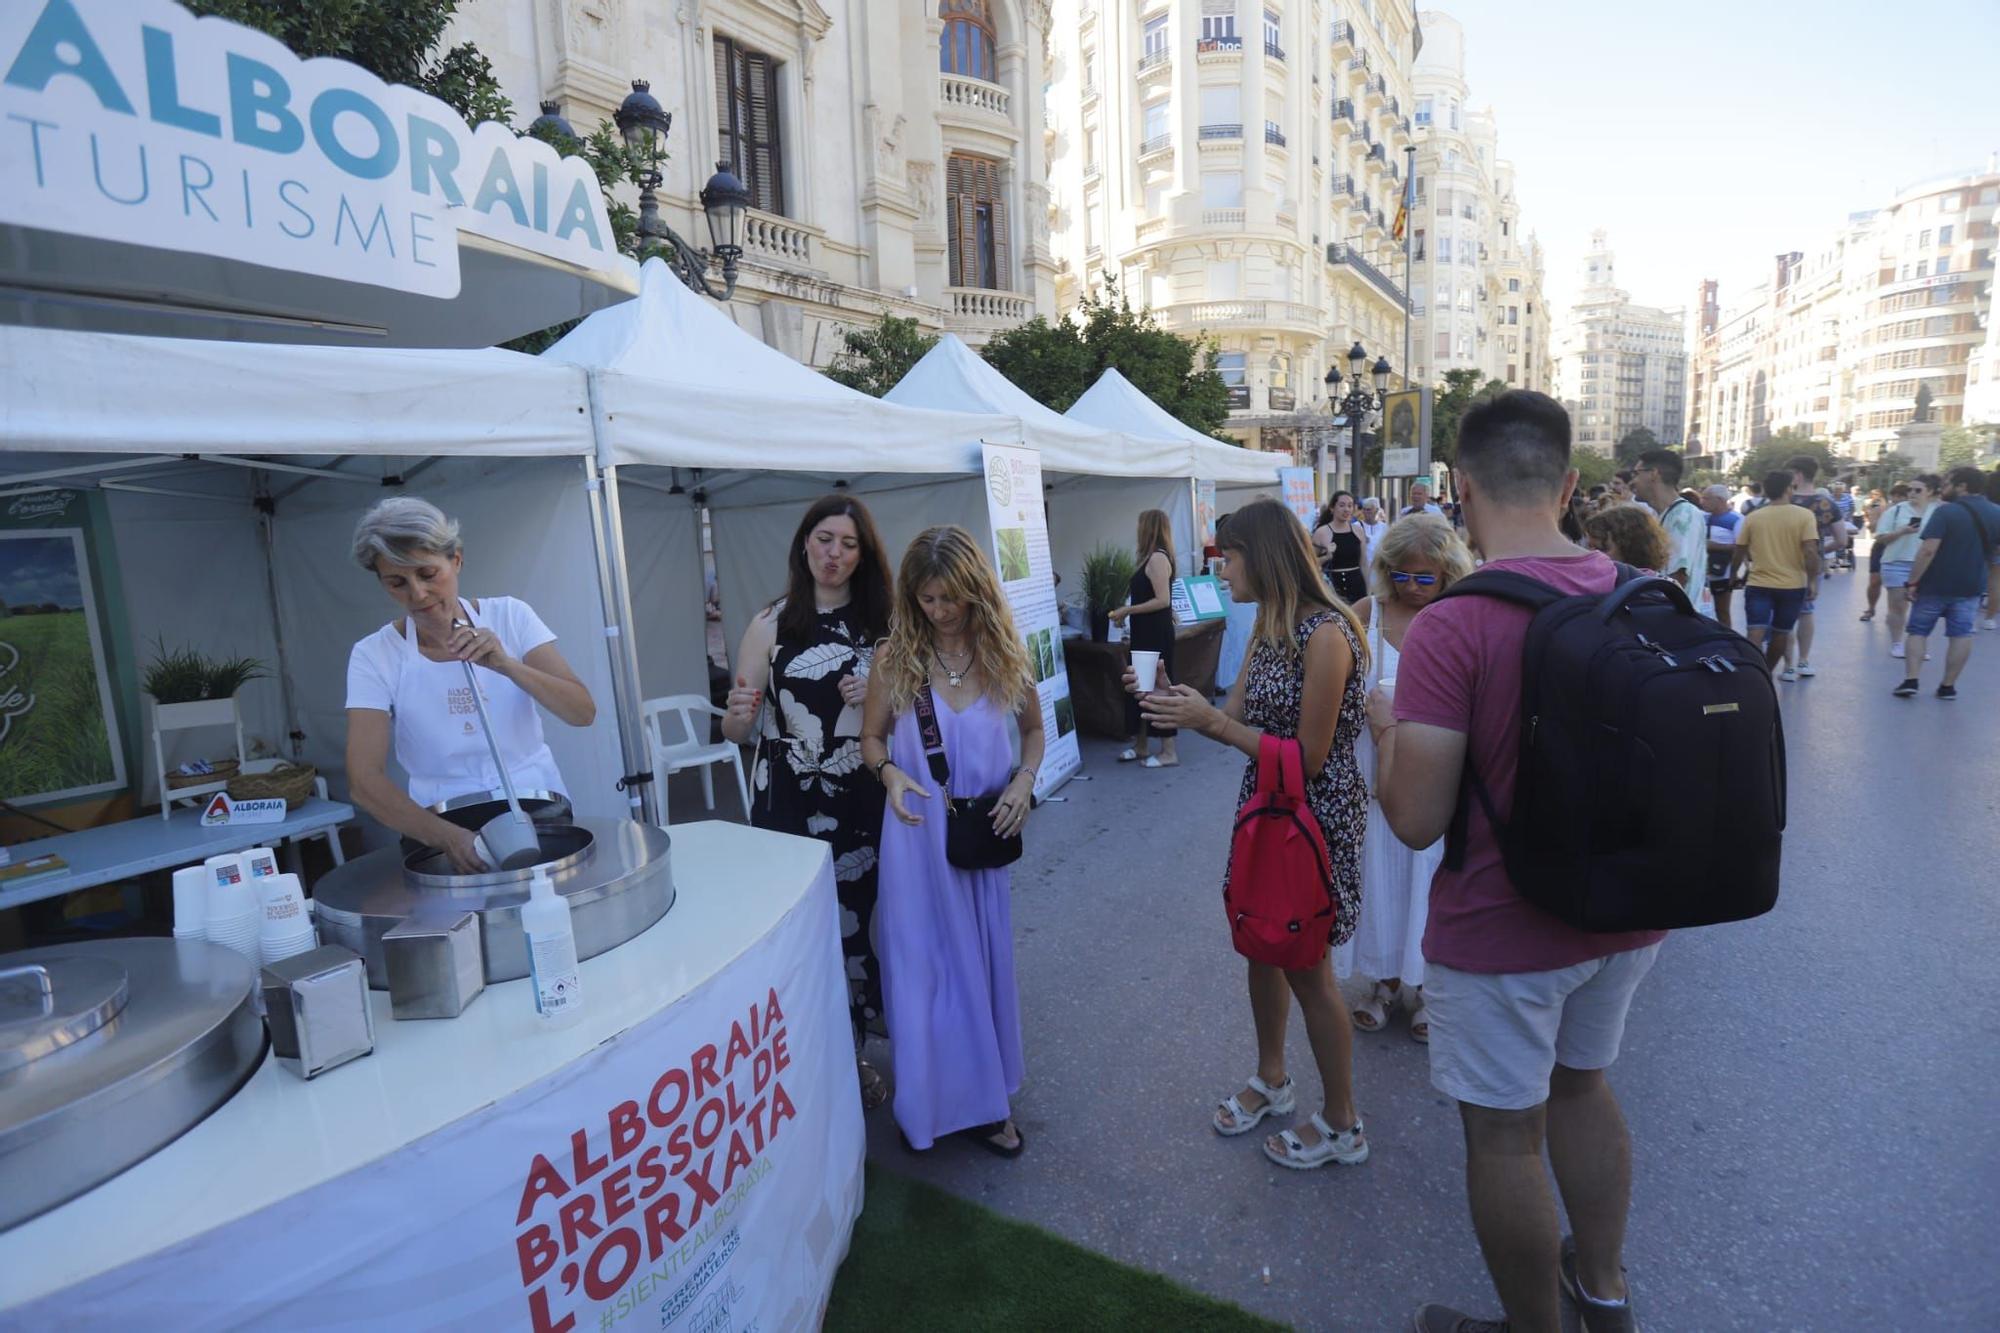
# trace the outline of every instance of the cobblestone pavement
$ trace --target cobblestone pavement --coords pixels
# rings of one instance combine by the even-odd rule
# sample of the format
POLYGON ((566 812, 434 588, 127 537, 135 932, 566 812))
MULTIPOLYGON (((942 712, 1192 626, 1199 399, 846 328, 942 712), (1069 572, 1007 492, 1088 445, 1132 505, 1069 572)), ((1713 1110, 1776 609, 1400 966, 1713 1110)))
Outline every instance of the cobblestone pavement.
MULTIPOLYGON (((1857 624, 1864 575, 1839 575, 1822 591, 1816 679, 1783 687, 1791 774, 1782 901, 1765 919, 1674 936, 1638 997, 1614 1079, 1635 1136, 1635 1205, 1626 1257, 1645 1326, 1654 1331, 1992 1329, 2000 1315, 2000 851, 2000 634, 1982 634, 1954 705, 1934 700, 1935 664, 1918 699, 1896 700, 1885 623, 1857 624)), ((1255 1069, 1241 961, 1228 949, 1218 891, 1241 759, 1194 737, 1177 772, 1115 765, 1113 746, 1087 743, 1086 775, 1033 819, 1013 903, 1029 1077, 1016 1104, 1030 1147, 1013 1163, 956 1143, 916 1158, 901 1150, 886 1109, 868 1117, 872 1159, 1301 1329, 1400 1330, 1425 1298, 1498 1314, 1465 1210, 1457 1114, 1429 1085, 1426 1055, 1399 1020, 1384 1034, 1356 1034, 1356 1087, 1375 1153, 1364 1167, 1294 1174, 1265 1163, 1255 1134, 1224 1141, 1205 1127, 1212 1105, 1255 1069)), ((1318 1097, 1302 1026, 1293 1018, 1290 1055, 1306 1111, 1318 1097)))

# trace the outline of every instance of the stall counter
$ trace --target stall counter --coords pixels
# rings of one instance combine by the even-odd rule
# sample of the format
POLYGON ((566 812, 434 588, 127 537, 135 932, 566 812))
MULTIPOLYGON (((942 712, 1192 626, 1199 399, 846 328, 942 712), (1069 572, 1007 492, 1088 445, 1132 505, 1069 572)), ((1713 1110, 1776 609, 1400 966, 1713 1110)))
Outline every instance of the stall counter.
POLYGON ((99 1188, 0 1236, 0 1327, 368 1326, 597 1327, 676 1328, 734 1305, 737 1322, 776 1328, 815 1322, 859 1211, 864 1141, 854 1071, 831 861, 824 843, 712 821, 671 828, 676 908, 641 936, 581 965, 585 1010, 574 1028, 541 1031, 527 980, 490 985, 457 1020, 394 1022, 386 993, 372 992, 376 1052, 305 1083, 268 1057, 240 1092, 179 1140, 99 1188), (578 1225, 579 1199, 596 1201, 578 1225))

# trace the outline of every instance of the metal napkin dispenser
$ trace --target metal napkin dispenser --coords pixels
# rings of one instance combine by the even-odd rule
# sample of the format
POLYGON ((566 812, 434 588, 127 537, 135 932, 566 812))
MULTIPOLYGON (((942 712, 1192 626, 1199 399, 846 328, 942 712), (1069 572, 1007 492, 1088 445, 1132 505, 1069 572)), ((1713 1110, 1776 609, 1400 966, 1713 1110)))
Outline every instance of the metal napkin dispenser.
POLYGON ((393 1018, 400 1020, 456 1018, 485 989, 485 963, 478 916, 471 911, 423 910, 404 918, 381 936, 393 1018))
POLYGON ((373 1053, 374 1034, 365 963, 354 951, 329 944, 266 966, 262 971, 262 993, 274 1057, 291 1072, 309 1080, 348 1061, 373 1053))

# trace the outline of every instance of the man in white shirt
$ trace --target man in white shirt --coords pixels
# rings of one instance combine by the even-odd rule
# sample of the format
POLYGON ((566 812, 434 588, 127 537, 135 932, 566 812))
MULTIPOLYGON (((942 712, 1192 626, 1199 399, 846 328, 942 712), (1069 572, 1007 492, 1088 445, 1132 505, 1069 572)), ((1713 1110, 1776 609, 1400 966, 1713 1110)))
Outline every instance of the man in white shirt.
POLYGON ((1378 497, 1370 496, 1361 500, 1359 520, 1365 532, 1369 550, 1373 550, 1389 526, 1381 501, 1378 497))
POLYGON ((1431 499, 1429 482, 1422 480, 1417 480, 1412 483, 1409 493, 1409 503, 1401 512, 1401 516, 1422 513, 1443 517, 1443 512, 1431 499))
POLYGON ((1910 574, 1921 544, 1918 534, 1935 504, 1942 482, 1936 474, 1924 474, 1907 481, 1908 498, 1897 502, 1884 511, 1877 523, 1874 540, 1882 549, 1881 575, 1888 598, 1892 658, 1905 657, 1905 630, 1908 618, 1910 574))
POLYGON ((1655 448, 1640 455, 1633 470, 1632 489, 1637 498, 1657 513, 1670 541, 1666 568, 1660 571, 1686 589, 1690 600, 1705 615, 1714 617, 1714 606, 1705 586, 1708 561, 1708 522, 1706 513, 1678 493, 1683 469, 1682 455, 1672 450, 1655 448))

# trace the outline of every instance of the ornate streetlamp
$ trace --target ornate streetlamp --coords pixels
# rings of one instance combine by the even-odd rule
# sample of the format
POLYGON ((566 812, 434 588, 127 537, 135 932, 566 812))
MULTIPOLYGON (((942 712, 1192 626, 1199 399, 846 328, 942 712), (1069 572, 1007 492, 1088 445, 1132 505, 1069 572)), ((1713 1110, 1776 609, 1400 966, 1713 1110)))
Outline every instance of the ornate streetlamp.
POLYGON ((666 248, 668 265, 690 288, 714 299, 726 301, 732 298, 737 283, 744 215, 751 202, 750 192, 724 162, 717 162, 717 170, 699 194, 710 232, 712 251, 697 250, 661 219, 656 192, 664 180, 661 168, 672 117, 651 94, 648 80, 633 80, 632 91, 614 112, 614 120, 627 147, 640 154, 646 165, 640 176, 638 235, 642 249, 648 242, 666 248), (722 284, 717 290, 707 274, 714 260, 720 260, 722 284))
POLYGON ((1364 414, 1381 408, 1393 371, 1385 356, 1378 358, 1372 368, 1367 366, 1367 354, 1358 339, 1347 354, 1350 371, 1348 381, 1351 386, 1345 396, 1336 399, 1343 379, 1336 365, 1330 368, 1325 379, 1330 408, 1335 407, 1345 416, 1350 428, 1350 449, 1348 490, 1359 495, 1360 452, 1359 439, 1361 420, 1364 414), (1372 375, 1374 387, 1372 392, 1363 381, 1364 372, 1372 375))

